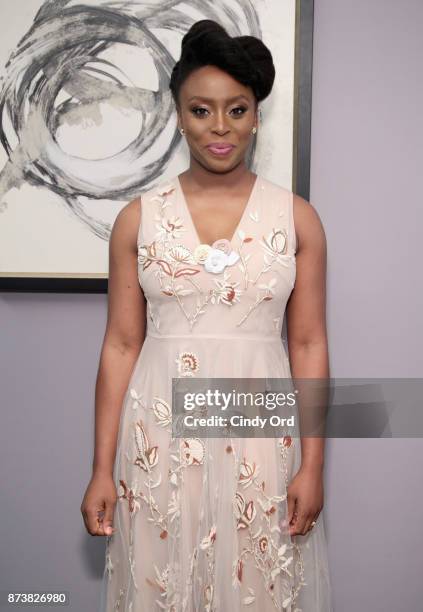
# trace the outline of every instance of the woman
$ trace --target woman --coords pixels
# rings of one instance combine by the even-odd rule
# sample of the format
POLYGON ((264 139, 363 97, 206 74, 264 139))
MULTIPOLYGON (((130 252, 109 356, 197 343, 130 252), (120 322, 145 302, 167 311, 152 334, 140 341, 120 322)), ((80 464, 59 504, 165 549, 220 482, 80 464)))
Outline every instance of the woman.
POLYGON ((245 161, 247 150, 258 129, 258 103, 270 94, 275 74, 271 54, 261 40, 248 36, 231 38, 221 26, 207 19, 196 23, 183 39, 181 57, 173 70, 170 86, 175 101, 179 127, 190 149, 190 168, 173 179, 164 181, 124 207, 117 217, 110 239, 109 311, 96 388, 96 431, 93 475, 80 508, 89 534, 108 536, 101 610, 170 611, 284 610, 314 612, 331 610, 325 538, 321 512, 323 504, 323 439, 282 437, 278 438, 172 437, 172 378, 290 378, 315 378, 328 377, 328 356, 325 323, 325 235, 315 208, 289 191, 249 171, 245 161), (280 336, 286 306, 290 363, 280 336))

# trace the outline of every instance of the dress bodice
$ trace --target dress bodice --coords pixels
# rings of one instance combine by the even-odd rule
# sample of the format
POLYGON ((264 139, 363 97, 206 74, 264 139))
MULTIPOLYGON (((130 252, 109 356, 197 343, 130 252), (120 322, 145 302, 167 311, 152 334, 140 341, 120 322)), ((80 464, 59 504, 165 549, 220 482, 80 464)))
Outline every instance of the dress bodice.
POLYGON ((147 335, 160 336, 180 334, 247 337, 280 337, 286 304, 294 286, 296 274, 296 248, 292 192, 258 175, 243 214, 231 240, 220 239, 211 245, 201 244, 186 202, 178 175, 141 195, 141 218, 138 235, 138 277, 147 302, 147 335))

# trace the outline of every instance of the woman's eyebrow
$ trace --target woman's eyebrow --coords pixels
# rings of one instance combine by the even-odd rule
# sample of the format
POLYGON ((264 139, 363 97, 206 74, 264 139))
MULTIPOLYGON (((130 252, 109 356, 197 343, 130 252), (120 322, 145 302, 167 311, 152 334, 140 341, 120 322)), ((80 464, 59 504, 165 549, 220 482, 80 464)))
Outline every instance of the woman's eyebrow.
MULTIPOLYGON (((200 95, 196 96, 193 96, 188 99, 188 102, 194 99, 197 99, 209 102, 213 102, 215 100, 212 98, 207 97, 203 96, 198 96, 200 95)), ((235 96, 233 96, 225 101, 229 103, 242 98, 248 101, 248 98, 242 94, 235 96)))

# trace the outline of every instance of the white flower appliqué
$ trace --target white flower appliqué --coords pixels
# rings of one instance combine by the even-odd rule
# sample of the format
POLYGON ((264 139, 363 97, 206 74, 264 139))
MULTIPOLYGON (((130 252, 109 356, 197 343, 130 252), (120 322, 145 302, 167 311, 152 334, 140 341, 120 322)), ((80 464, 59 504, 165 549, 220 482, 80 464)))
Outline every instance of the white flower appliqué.
POLYGON ((217 239, 211 246, 205 243, 198 245, 194 251, 193 256, 197 264, 204 265, 204 269, 208 272, 213 273, 220 273, 224 270, 226 266, 230 266, 234 264, 238 261, 240 256, 237 252, 233 251, 229 240, 225 239, 217 239))
POLYGON ((232 250, 228 255, 219 249, 216 249, 212 247, 209 251, 208 255, 204 263, 204 269, 208 272, 215 273, 219 273, 223 271, 226 266, 230 266, 236 263, 239 259, 239 254, 232 250))

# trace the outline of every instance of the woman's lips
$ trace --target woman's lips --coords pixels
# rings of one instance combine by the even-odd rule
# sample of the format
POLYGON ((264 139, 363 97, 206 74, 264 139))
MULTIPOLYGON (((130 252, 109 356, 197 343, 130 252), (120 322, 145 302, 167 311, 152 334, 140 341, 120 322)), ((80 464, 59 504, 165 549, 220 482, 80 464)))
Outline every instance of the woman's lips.
POLYGON ((234 146, 233 145, 223 146, 216 146, 211 145, 207 146, 207 148, 211 153, 215 155, 222 156, 229 154, 234 148, 234 146))

